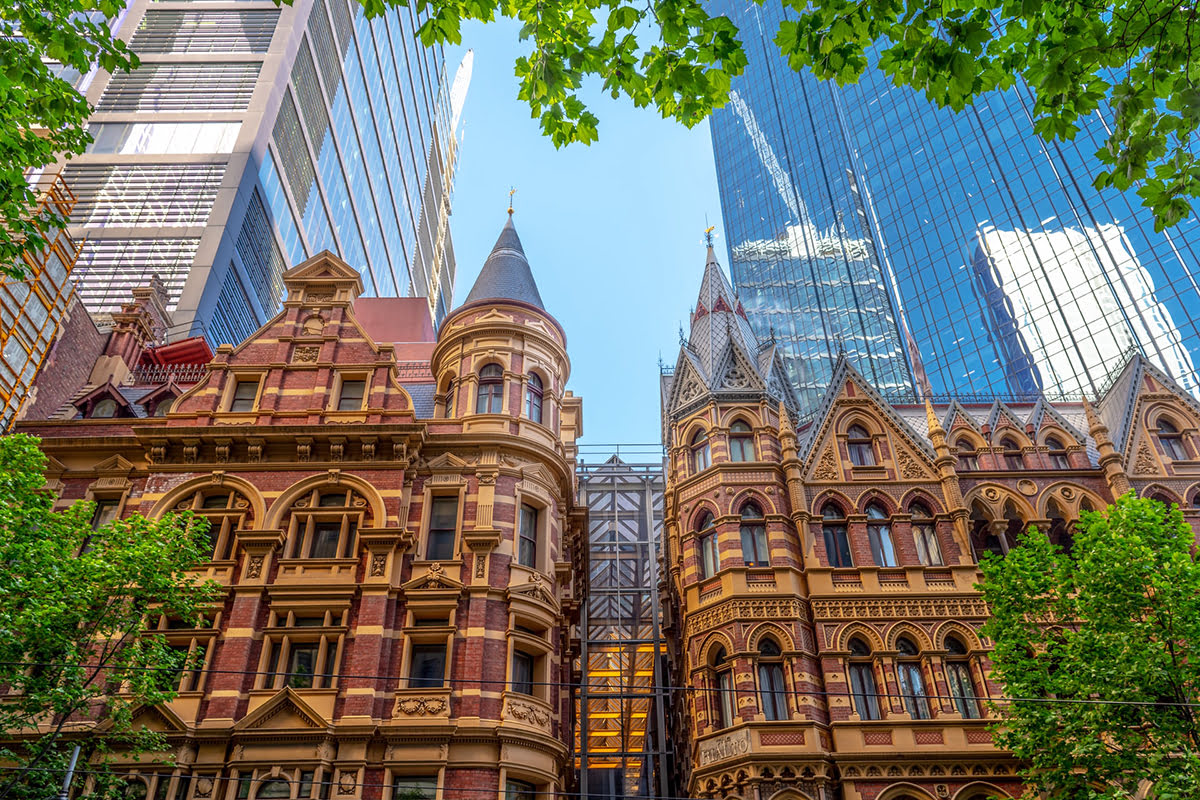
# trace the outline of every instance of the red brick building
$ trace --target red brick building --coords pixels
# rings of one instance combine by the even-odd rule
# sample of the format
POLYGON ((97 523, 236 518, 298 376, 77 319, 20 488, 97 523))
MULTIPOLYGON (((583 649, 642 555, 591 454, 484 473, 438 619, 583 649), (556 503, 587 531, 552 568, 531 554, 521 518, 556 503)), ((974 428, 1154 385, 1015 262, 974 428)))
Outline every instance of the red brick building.
POLYGON ((124 309, 83 384, 47 420, 26 420, 18 429, 41 437, 63 505, 84 497, 98 502, 97 521, 137 511, 149 516, 190 508, 210 519, 214 558, 199 571, 228 588, 205 628, 184 629, 165 617, 158 627, 179 648, 204 648, 205 670, 182 676, 179 699, 165 707, 144 710, 142 721, 167 732, 177 760, 175 768, 130 765, 156 800, 342 800, 428 796, 530 798, 565 786, 570 765, 572 629, 582 588, 585 512, 575 505, 575 449, 582 428, 580 399, 564 389, 569 375, 565 333, 544 308, 510 217, 465 304, 447 316, 435 338, 422 299, 362 299, 359 274, 326 252, 285 273, 285 309, 249 339, 231 347, 146 363, 162 323, 150 290, 124 309))
POLYGON ((1200 532, 1200 403, 1140 356, 1121 366, 1098 403, 893 405, 885 400, 843 356, 819 410, 800 420, 772 342, 757 342, 710 248, 689 337, 663 384, 664 435, 669 446, 664 525, 665 608, 673 681, 687 686, 675 710, 679 796, 752 800, 975 800, 1022 794, 1011 756, 992 747, 986 699, 1002 693, 990 677, 988 645, 978 634, 987 610, 976 589, 978 556, 985 550, 1007 553, 1021 529, 1034 524, 1069 548, 1072 526, 1082 509, 1099 509, 1130 489, 1177 504, 1200 532))

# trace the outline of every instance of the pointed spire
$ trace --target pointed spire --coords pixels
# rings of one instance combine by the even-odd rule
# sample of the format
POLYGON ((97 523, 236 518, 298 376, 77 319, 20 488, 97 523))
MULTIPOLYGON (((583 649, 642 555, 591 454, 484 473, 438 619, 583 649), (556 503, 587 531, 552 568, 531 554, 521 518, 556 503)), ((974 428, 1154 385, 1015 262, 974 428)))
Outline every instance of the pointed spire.
POLYGON ((529 264, 514 225, 510 207, 509 215, 495 244, 467 297, 464 305, 487 299, 514 300, 532 305, 540 309, 545 310, 529 264))
POLYGON ((780 400, 779 407, 779 430, 781 438, 788 437, 795 439, 796 435, 789 413, 784 403, 780 400))
POLYGON ((931 437, 938 436, 944 436, 945 432, 936 416, 934 409, 930 400, 926 397, 924 402, 926 413, 928 430, 931 437))

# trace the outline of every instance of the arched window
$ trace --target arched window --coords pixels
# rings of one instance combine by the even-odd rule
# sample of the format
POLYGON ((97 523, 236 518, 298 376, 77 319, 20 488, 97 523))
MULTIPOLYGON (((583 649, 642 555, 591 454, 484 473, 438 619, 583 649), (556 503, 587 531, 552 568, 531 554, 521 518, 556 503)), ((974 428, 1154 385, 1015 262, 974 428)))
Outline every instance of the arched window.
POLYGON ((745 566, 762 566, 769 565, 770 561, 764 518, 761 509, 753 503, 749 503, 742 509, 740 533, 743 559, 745 566))
POLYGON ((891 536, 890 527, 887 522, 888 516, 882 507, 872 502, 866 509, 868 520, 867 528, 869 541, 874 561, 877 566, 886 567, 894 567, 898 565, 891 536))
MULTIPOLYGON (((1200 492, 1198 492, 1193 496, 1191 504, 1193 508, 1200 509, 1200 492)), ((1086 497, 1085 499, 1083 502, 1086 502, 1086 497)), ((1081 504, 1081 511, 1082 509, 1082 503, 1081 504)))
POLYGON ((1061 506, 1055 499, 1051 498, 1047 501, 1046 514, 1050 521, 1048 536, 1051 542, 1061 548, 1066 554, 1070 555, 1074 541, 1069 531, 1069 525, 1066 513, 1061 506))
POLYGON ((981 717, 981 711, 971 675, 970 663, 966 647, 960 639, 950 635, 946 640, 947 654, 945 658, 946 678, 955 707, 964 719, 976 719, 981 717))
POLYGON ((710 467, 711 465, 711 450, 707 432, 703 430, 699 430, 692 436, 690 444, 692 460, 693 471, 698 473, 710 467))
POLYGON ((849 673, 851 692, 855 709, 862 720, 877 720, 881 718, 878 696, 870 648, 860 637, 853 637, 849 643, 849 673))
POLYGON ((701 519, 698 529, 698 543, 700 554, 700 578, 710 578, 720 570, 720 562, 717 537, 714 521, 712 515, 706 512, 701 519))
POLYGON ((932 514, 927 506, 919 502, 915 502, 909 507, 912 518, 912 531, 919 559, 924 566, 940 566, 944 564, 932 514))
POLYGON ((826 504, 822 509, 823 529, 823 537, 827 555, 831 566, 836 567, 853 567, 848 539, 845 515, 837 505, 831 502, 826 504))
POLYGON ((502 412, 504 383, 502 366, 496 364, 487 364, 479 370, 476 409, 476 414, 498 414, 502 412))
POLYGON ((968 439, 964 437, 957 440, 956 444, 958 465, 959 470, 967 471, 978 470, 978 458, 976 450, 972 442, 968 439))
POLYGON ((101 418, 115 418, 117 414, 118 408, 116 401, 108 396, 96 402, 91 411, 90 418, 100 419, 101 418))
POLYGON ((450 378, 447 383, 444 394, 444 413, 446 418, 452 418, 454 415, 455 397, 456 393, 455 382, 453 378, 450 378))
POLYGON ((213 487, 201 489, 178 502, 174 507, 175 511, 191 510, 208 521, 210 541, 212 545, 212 561, 232 559, 236 531, 253 528, 253 516, 250 502, 240 491, 228 488, 213 487))
POLYGON ((711 665, 715 673, 715 697, 712 704, 713 717, 716 729, 723 729, 729 727, 733 724, 736 706, 735 702, 732 665, 728 661, 726 650, 722 647, 718 647, 713 655, 711 665))
POLYGON ((1010 500, 1005 503, 1003 510, 1004 518, 1007 522, 1004 539, 1002 545, 1004 554, 1017 545, 1020 537, 1025 531, 1027 526, 1019 514, 1013 502, 1010 500))
POLYGON ((931 715, 921 669, 919 651, 915 644, 907 636, 901 636, 897 643, 898 656, 896 665, 901 695, 906 709, 913 719, 930 719, 931 715))
POLYGON ((153 416, 159 417, 166 416, 170 411, 174 402, 174 398, 164 398, 156 405, 153 412, 153 416))
POLYGON ((1188 455, 1183 441, 1183 437, 1175 425, 1165 418, 1159 418, 1157 431, 1159 440, 1165 455, 1172 460, 1188 460, 1188 455))
POLYGON ((1058 437, 1052 436, 1047 436, 1045 443, 1049 450, 1049 457, 1055 469, 1069 469, 1070 466, 1066 447, 1058 437))
POLYGON ((1001 446, 1003 449, 1003 458, 1006 470, 1018 471, 1023 469, 1024 465, 1020 446, 1015 440, 1010 437, 1004 437, 1001 441, 1001 446))
POLYGON ((761 709, 767 721, 784 720, 788 718, 781 650, 778 644, 772 639, 764 637, 759 645, 758 675, 761 709))
POLYGON ((257 800, 287 800, 291 795, 290 786, 289 782, 285 780, 276 779, 266 781, 260 784, 256 796, 257 800))
POLYGON ((872 466, 876 464, 875 455, 871 437, 869 433, 861 425, 852 425, 847 432, 847 447, 850 460, 854 466, 872 466))
POLYGON ((746 422, 739 420, 731 424, 729 437, 730 455, 731 462, 747 462, 755 460, 755 451, 751 428, 746 422))
POLYGON ((355 556, 357 531, 362 524, 367 505, 366 499, 352 489, 334 486, 326 486, 313 489, 294 501, 282 524, 288 532, 287 557, 320 559, 351 558, 355 556))
POLYGON ((536 373, 529 373, 526 394, 526 416, 532 421, 540 424, 542 420, 543 394, 543 382, 536 373))

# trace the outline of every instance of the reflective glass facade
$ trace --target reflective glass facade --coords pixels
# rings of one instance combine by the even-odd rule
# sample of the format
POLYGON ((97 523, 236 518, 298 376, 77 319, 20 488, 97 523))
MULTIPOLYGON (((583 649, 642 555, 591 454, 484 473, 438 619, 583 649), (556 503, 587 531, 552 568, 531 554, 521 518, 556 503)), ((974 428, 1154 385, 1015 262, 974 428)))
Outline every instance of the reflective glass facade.
POLYGON ((1195 392, 1200 386, 1200 286, 1200 223, 1193 219, 1161 234, 1135 194, 1093 189, 1094 154, 1106 134, 1103 115, 1094 115, 1074 142, 1046 142, 1032 132, 1032 98, 1026 86, 989 94, 962 114, 942 110, 870 67, 857 85, 842 87, 790 70, 771 40, 785 10, 770 0, 762 6, 719 0, 717 7, 739 26, 751 61, 746 73, 734 82, 735 98, 711 120, 733 280, 760 335, 772 328, 801 363, 792 369, 806 402, 820 396, 838 350, 844 350, 885 394, 925 383, 937 394, 1068 395, 1098 392, 1124 353, 1135 347, 1195 392))
POLYGON ((241 341, 279 309, 282 271, 323 250, 332 250, 362 272, 367 296, 421 296, 429 298, 431 317, 440 321, 452 296, 454 263, 448 228, 450 175, 456 158, 442 50, 422 48, 412 37, 420 19, 409 9, 395 9, 369 22, 355 0, 301 0, 282 8, 267 0, 173 2, 169 0, 134 0, 118 24, 118 32, 142 58, 139 68, 128 74, 102 75, 82 86, 96 107, 90 128, 96 140, 86 154, 67 163, 63 176, 80 197, 70 232, 86 240, 76 273, 80 299, 93 314, 103 316, 128 298, 130 289, 158 274, 168 286, 175 336, 205 334, 212 344, 241 341))

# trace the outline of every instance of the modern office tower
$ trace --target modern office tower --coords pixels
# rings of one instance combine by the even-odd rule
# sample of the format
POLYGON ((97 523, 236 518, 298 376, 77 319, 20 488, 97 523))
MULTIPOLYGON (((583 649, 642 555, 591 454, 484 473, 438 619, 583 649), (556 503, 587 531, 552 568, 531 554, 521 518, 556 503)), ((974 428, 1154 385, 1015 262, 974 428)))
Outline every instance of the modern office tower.
MULTIPOLYGON (((41 253, 24 255, 25 279, 0 276, 0 433, 5 433, 34 393, 32 389, 35 378, 52 349, 72 307, 76 303, 73 285, 69 279, 79 254, 79 246, 65 230, 59 230, 50 238, 50 245, 41 253)), ((50 180, 41 196, 41 205, 53 204, 61 214, 69 213, 75 199, 60 180, 50 180)))
POLYGON ((89 129, 95 139, 86 153, 67 164, 63 175, 78 197, 70 233, 86 241, 76 274, 81 300, 95 316, 115 311, 131 290, 157 274, 167 286, 176 337, 203 334, 213 344, 242 341, 278 309, 283 297, 282 272, 325 249, 338 254, 362 274, 366 296, 427 296, 432 318, 441 320, 453 295, 454 259, 448 227, 450 182, 455 158, 449 85, 439 48, 426 49, 412 37, 421 17, 406 7, 368 21, 357 1, 303 0, 281 7, 268 0, 134 0, 116 24, 116 32, 140 56, 140 66, 131 72, 76 78, 95 108, 89 129))
POLYGON ((772 40, 785 11, 778 2, 718 1, 717 9, 738 24, 751 63, 734 84, 732 101, 713 115, 711 126, 734 284, 759 337, 773 336, 792 353, 787 365, 807 407, 821 394, 840 350, 885 394, 902 394, 910 386, 942 393, 1004 395, 1098 393, 1121 356, 1134 348, 1194 392, 1200 389, 1200 335, 1200 224, 1194 218, 1160 234, 1136 194, 1093 189, 1094 155, 1106 135, 1103 116, 1092 116, 1073 142, 1046 142, 1033 133, 1029 88, 991 93, 960 114, 942 110, 871 66, 858 84, 842 87, 790 69, 772 40))
POLYGON ((580 620, 582 677, 577 699, 576 728, 576 763, 581 793, 590 800, 631 797, 666 797, 675 793, 670 790, 665 722, 665 676, 662 668, 665 649, 661 631, 658 597, 658 552, 662 534, 664 480, 662 463, 628 463, 615 454, 600 464, 579 464, 577 469, 579 505, 587 508, 589 560, 588 594, 580 620))

